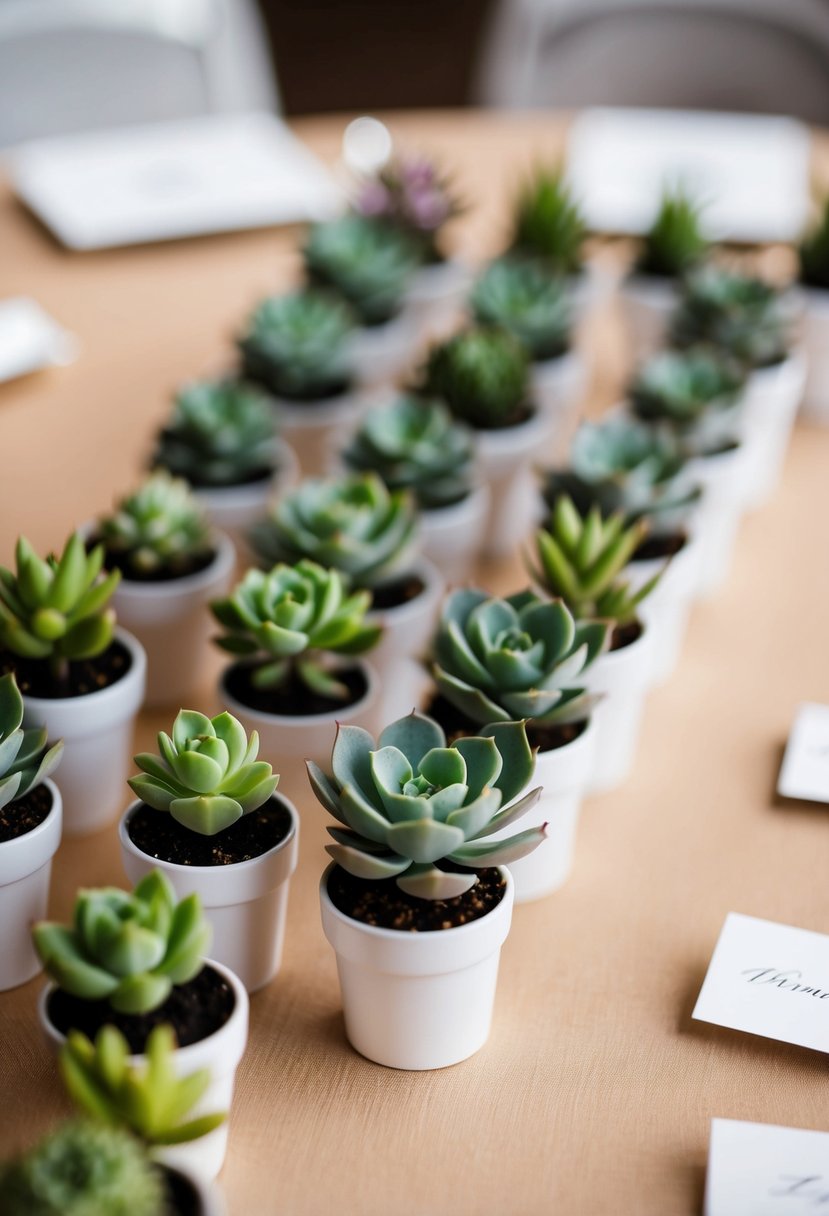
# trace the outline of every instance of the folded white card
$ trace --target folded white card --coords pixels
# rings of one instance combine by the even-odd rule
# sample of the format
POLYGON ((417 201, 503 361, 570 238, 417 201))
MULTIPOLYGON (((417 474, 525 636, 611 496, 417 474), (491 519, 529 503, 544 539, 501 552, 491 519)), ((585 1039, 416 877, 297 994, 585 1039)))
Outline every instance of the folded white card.
POLYGON ((778 781, 778 792, 785 797, 803 799, 829 803, 829 706, 809 702, 799 705, 787 745, 778 781))
POLYGON ((712 1123, 705 1196, 704 1216, 790 1216, 829 1211, 829 1133, 726 1119, 714 1119, 712 1123))
POLYGON ((693 1013, 695 1019, 829 1053, 829 936, 735 913, 729 913, 721 932, 693 1013))
POLYGON ((76 340, 58 325, 34 300, 25 296, 0 300, 0 383, 29 373, 46 366, 71 362, 76 353, 76 340))

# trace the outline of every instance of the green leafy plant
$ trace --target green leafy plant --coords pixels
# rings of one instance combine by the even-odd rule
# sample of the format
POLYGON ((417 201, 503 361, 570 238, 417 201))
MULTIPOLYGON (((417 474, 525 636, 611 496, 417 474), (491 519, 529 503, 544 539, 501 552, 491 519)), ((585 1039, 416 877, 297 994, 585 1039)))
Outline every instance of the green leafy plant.
POLYGON ((662 198, 659 209, 652 225, 645 236, 635 269, 640 274, 673 278, 679 278, 700 261, 709 247, 700 227, 700 205, 680 189, 666 191, 662 198))
POLYGON ((800 281, 807 286, 821 290, 829 289, 829 195, 822 202, 818 221, 804 236, 798 247, 799 271, 800 281))
POLYGON ((252 681, 256 687, 276 689, 289 686, 297 680, 311 691, 335 700, 345 700, 350 693, 329 665, 329 656, 360 655, 378 642, 382 629, 365 621, 372 597, 366 590, 348 594, 343 576, 335 570, 327 570, 311 561, 299 561, 295 566, 277 565, 271 571, 249 570, 228 598, 212 603, 213 614, 226 631, 215 640, 224 651, 253 660, 252 681))
POLYGON ((328 828, 334 842, 326 849, 338 865, 357 878, 371 880, 394 879, 401 890, 420 899, 443 900, 461 895, 477 883, 477 873, 462 872, 505 864, 528 854, 544 840, 546 824, 500 841, 486 839, 519 818, 537 802, 540 788, 518 798, 534 772, 534 757, 522 722, 501 722, 487 726, 481 737, 463 738, 448 747, 442 729, 431 719, 414 713, 385 727, 376 744, 369 732, 354 726, 339 726, 332 754, 332 773, 328 777, 314 762, 306 762, 314 795, 341 826, 328 828))
POLYGON ((48 747, 46 728, 22 729, 24 709, 23 700, 13 673, 0 677, 0 809, 21 798, 42 783, 57 767, 63 752, 63 740, 48 747))
POLYGON ((279 397, 300 401, 315 401, 335 396, 345 391, 351 383, 352 373, 349 343, 356 324, 354 313, 347 303, 331 292, 313 289, 301 289, 287 294, 268 298, 261 302, 250 317, 238 343, 245 375, 279 397))
POLYGON ((556 359, 569 349, 572 324, 572 305, 565 281, 550 274, 539 261, 514 256, 502 258, 490 264, 473 288, 470 303, 474 318, 480 324, 497 326, 513 334, 524 346, 533 361, 556 359))
POLYGON ((182 709, 176 717, 171 736, 162 731, 157 735, 159 754, 141 753, 134 757, 143 774, 129 779, 129 785, 138 798, 156 810, 167 812, 186 828, 204 835, 214 835, 265 803, 272 796, 279 779, 267 762, 258 760, 259 734, 253 730, 249 739, 242 724, 226 711, 211 719, 196 711, 182 709))
POLYGON ((306 479, 293 491, 279 499, 268 516, 250 530, 250 541, 257 555, 267 566, 280 562, 291 564, 307 559, 344 574, 351 584, 361 588, 375 588, 402 575, 410 565, 417 541, 418 521, 413 496, 404 490, 390 491, 377 474, 353 474, 327 479, 306 479))
POLYGON ((522 420, 528 412, 529 374, 527 354, 521 344, 513 335, 494 327, 476 327, 462 331, 432 348, 428 357, 421 390, 425 396, 443 400, 456 418, 477 429, 495 429, 512 425, 522 420))
POLYGON ((583 248, 587 232, 583 215, 560 169, 539 169, 520 191, 515 208, 512 247, 518 252, 543 259, 555 273, 566 275, 579 273, 583 262, 583 248))
POLYGON ((374 326, 388 321, 400 311, 406 290, 420 260, 416 243, 404 232, 393 226, 377 223, 358 214, 348 214, 331 221, 312 225, 303 250, 307 272, 312 283, 335 289, 352 307, 363 326, 374 326))
POLYGON ((117 888, 84 889, 77 894, 72 926, 39 921, 33 928, 33 942, 47 974, 61 990, 84 1000, 107 1000, 114 1010, 127 1014, 148 1013, 162 1005, 175 986, 187 983, 200 973, 211 935, 196 893, 177 903, 170 881, 159 871, 153 870, 137 884, 131 893, 117 888))
POLYGON ((567 724, 587 719, 597 699, 578 687, 578 678, 592 663, 606 645, 608 630, 601 622, 577 622, 562 600, 543 600, 527 591, 501 599, 475 589, 460 589, 446 598, 433 647, 433 673, 439 691, 459 710, 478 725, 501 721, 530 720, 531 724, 567 724))
POLYGON ((70 661, 92 658, 104 652, 113 640, 116 614, 107 605, 120 579, 120 572, 114 571, 99 580, 104 558, 104 547, 98 544, 87 554, 81 534, 75 532, 68 540, 60 557, 39 558, 25 537, 18 539, 15 556, 16 571, 0 567, 0 646, 18 657, 46 661, 56 682, 63 682, 68 676, 70 661))
POLYGON ((399 155, 390 161, 376 174, 361 182, 355 198, 354 208, 360 215, 401 229, 416 242, 422 262, 433 263, 442 260, 437 241, 440 230, 449 219, 461 213, 464 208, 452 189, 450 180, 425 156, 399 155))
POLYGON ((645 423, 657 424, 673 433, 687 455, 705 454, 734 441, 741 391, 745 383, 745 373, 742 366, 716 348, 696 347, 683 351, 665 350, 651 357, 638 372, 628 390, 629 401, 634 414, 645 423))
POLYGON ((750 368, 766 367, 782 361, 787 355, 790 343, 789 328, 790 319, 780 292, 772 285, 758 278, 714 265, 705 265, 691 273, 685 280, 683 294, 672 322, 671 335, 674 345, 684 348, 700 343, 707 343, 720 349, 750 368))
POLYGON ((113 513, 99 518, 95 533, 105 547, 108 562, 113 563, 128 577, 147 577, 187 573, 211 556, 212 548, 209 525, 203 509, 185 480, 173 477, 165 470, 159 470, 147 478, 137 490, 119 501, 113 513))

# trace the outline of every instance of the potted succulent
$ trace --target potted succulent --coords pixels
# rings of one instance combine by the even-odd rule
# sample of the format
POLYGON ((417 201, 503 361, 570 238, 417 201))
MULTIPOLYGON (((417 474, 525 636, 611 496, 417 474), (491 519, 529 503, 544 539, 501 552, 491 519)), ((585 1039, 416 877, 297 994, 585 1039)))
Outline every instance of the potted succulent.
POLYGON ((186 482, 161 469, 149 476, 137 490, 117 502, 112 513, 100 516, 90 529, 90 545, 104 544, 106 569, 117 569, 122 575, 111 600, 119 620, 138 638, 148 655, 145 705, 149 707, 181 702, 200 685, 210 624, 208 603, 228 590, 235 563, 235 549, 227 535, 211 531, 206 514, 186 482))
POLYGON ((61 840, 62 808, 59 790, 49 778, 59 762, 63 748, 62 740, 49 748, 45 728, 22 729, 23 701, 12 673, 0 677, 0 915, 3 925, 3 944, 0 953, 0 991, 15 987, 27 981, 40 970, 40 963, 32 947, 29 929, 32 920, 46 915, 52 860, 61 840))
POLYGON ((522 722, 494 723, 477 737, 459 739, 448 747, 443 730, 431 719, 414 713, 387 726, 377 740, 360 728, 340 726, 332 751, 330 775, 311 762, 307 769, 319 803, 338 821, 327 849, 334 862, 323 874, 320 889, 323 931, 336 952, 348 1040, 361 1055, 389 1067, 417 1070, 446 1067, 479 1051, 489 1035, 500 948, 509 931, 514 883, 504 864, 524 856, 544 840, 545 827, 532 828, 503 840, 492 841, 492 834, 527 814, 539 791, 520 796, 533 772, 534 760, 522 722))
POLYGON ((179 898, 197 893, 213 930, 212 958, 233 970, 250 993, 271 981, 281 962, 290 878, 297 864, 299 821, 294 805, 274 792, 279 779, 267 762, 257 759, 260 739, 254 730, 249 739, 242 724, 227 711, 211 719, 194 710, 181 710, 169 735, 162 731, 158 736, 158 753, 141 753, 134 758, 141 773, 128 781, 137 798, 122 818, 119 829, 123 867, 133 884, 155 867, 166 875, 179 898))
POLYGON ((354 385, 355 373, 353 347, 356 319, 348 304, 329 291, 302 289, 263 300, 250 316, 238 340, 243 376, 266 391, 277 407, 280 425, 289 439, 305 475, 317 475, 325 471, 332 445, 340 442, 359 416, 361 404, 354 385))
POLYGON ((605 647, 609 626, 601 621, 576 622, 562 600, 546 601, 527 591, 501 599, 475 589, 461 589, 447 597, 433 646, 433 673, 438 694, 428 710, 452 739, 477 735, 481 729, 494 722, 523 721, 537 758, 533 781, 541 787, 541 798, 514 826, 531 827, 549 822, 547 840, 530 854, 510 864, 517 903, 537 899, 559 888, 570 873, 578 817, 592 762, 595 737, 591 716, 597 698, 583 691, 582 676, 605 647))
POLYGON ((462 579, 481 548, 489 499, 488 486, 476 483, 474 437, 469 428, 454 420, 443 403, 404 395, 383 406, 377 406, 368 411, 343 452, 342 459, 347 468, 356 473, 376 473, 391 492, 409 491, 414 497, 419 513, 419 530, 423 555, 437 566, 446 578, 462 579))
MULTIPOLYGON (((135 1067, 153 1067, 148 1043, 155 1026, 169 1024, 178 1044, 172 1059, 176 1074, 182 1077, 208 1068, 211 1077, 195 1108, 197 1114, 230 1110, 236 1071, 247 1042, 248 998, 244 986, 231 970, 204 957, 210 941, 210 929, 195 893, 177 903, 172 886, 160 871, 153 870, 129 893, 116 888, 82 890, 77 897, 71 926, 39 921, 33 928, 33 942, 51 981, 39 996, 38 1015, 47 1040, 57 1050, 65 1044, 71 1031, 79 1031, 93 1040, 104 1026, 113 1026, 124 1036, 135 1067)), ((214 1177, 225 1158, 228 1130, 223 1122, 196 1142, 180 1148, 176 1159, 193 1161, 195 1168, 214 1177)))
POLYGON ((818 220, 804 236, 798 247, 799 293, 803 311, 805 356, 808 370, 802 406, 804 412, 824 424, 829 416, 829 195, 822 201, 818 220))
POLYGON ((582 517, 566 494, 556 499, 547 528, 539 530, 535 539, 535 561, 530 563, 531 576, 546 593, 563 599, 577 621, 607 621, 612 623, 608 647, 582 675, 586 691, 603 696, 594 711, 596 739, 588 792, 606 792, 622 783, 632 767, 647 693, 652 682, 653 635, 649 624, 637 611, 658 584, 659 573, 636 588, 619 576, 647 534, 647 523, 642 519, 627 525, 621 511, 604 518, 597 506, 582 517))
POLYGON ((107 605, 121 577, 118 570, 100 578, 105 550, 98 544, 88 554, 81 533, 75 532, 68 540, 60 557, 39 558, 24 537, 17 542, 14 571, 0 567, 0 673, 14 672, 24 700, 25 725, 45 728, 49 738, 63 738, 66 745, 60 773, 64 831, 71 834, 97 831, 109 822, 117 810, 126 776, 134 720, 143 700, 147 656, 140 644, 128 631, 115 629, 115 612, 107 605))
POLYGON ((477 327, 462 331, 430 351, 420 390, 427 397, 443 400, 455 418, 473 428, 476 434, 480 467, 491 494, 489 515, 485 532, 484 554, 496 558, 511 555, 528 533, 535 519, 535 500, 531 465, 549 442, 552 426, 550 412, 538 409, 531 401, 527 355, 520 343, 511 334, 497 328, 477 327))
POLYGON ((169 421, 159 434, 152 464, 188 481, 213 525, 232 537, 239 547, 246 528, 261 515, 273 494, 291 486, 298 478, 297 459, 292 449, 277 436, 274 409, 265 394, 251 384, 230 378, 190 383, 177 393, 169 421))

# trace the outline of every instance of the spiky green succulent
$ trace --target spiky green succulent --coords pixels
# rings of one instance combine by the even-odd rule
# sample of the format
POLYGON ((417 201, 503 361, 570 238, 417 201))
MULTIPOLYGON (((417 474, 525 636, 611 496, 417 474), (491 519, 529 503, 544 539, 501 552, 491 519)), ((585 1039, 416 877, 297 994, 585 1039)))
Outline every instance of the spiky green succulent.
POLYGON ((770 366, 786 358, 790 345, 790 316, 781 293, 771 284, 763 280, 715 265, 704 265, 687 276, 680 302, 671 324, 672 343, 683 348, 700 343, 707 343, 720 349, 750 368, 770 366))
POLYGON ((349 692, 331 667, 331 656, 355 656, 367 651, 378 642, 382 629, 365 620, 372 599, 368 591, 347 592, 344 578, 337 570, 328 570, 310 561, 300 561, 294 566, 278 565, 268 572, 250 569, 228 598, 212 603, 211 610, 225 632, 214 640, 223 650, 252 661, 252 682, 261 689, 287 686, 294 677, 312 691, 335 700, 344 700, 349 692))
POLYGON ((376 473, 360 473, 325 479, 309 478, 276 502, 268 516, 252 527, 250 534, 252 547, 263 564, 292 563, 307 559, 344 574, 351 585, 361 588, 375 588, 405 573, 410 566, 417 542, 418 520, 413 496, 406 490, 390 490, 376 473))
POLYGON ((162 1024, 154 1027, 147 1039, 144 1064, 131 1063, 128 1041, 114 1025, 106 1025, 99 1030, 94 1043, 80 1031, 70 1030, 59 1054, 60 1071, 69 1096, 82 1112, 103 1124, 128 1130, 148 1146, 181 1144, 201 1138, 222 1124, 227 1116, 225 1111, 188 1117, 210 1086, 211 1072, 206 1067, 179 1077, 174 1060, 177 1039, 171 1026, 162 1024))
POLYGON ((272 404, 260 390, 234 378, 195 382, 181 389, 176 396, 170 420, 159 434, 153 464, 187 480, 195 488, 218 488, 242 485, 270 476, 277 465, 276 421, 272 404))
POLYGON ((494 327, 473 327, 456 334, 430 351, 421 388, 423 395, 444 401, 454 417, 477 429, 496 429, 520 422, 528 411, 529 383, 529 366, 527 354, 521 344, 512 334, 494 327))
POLYGON ((15 572, 0 566, 0 646, 22 658, 42 660, 48 664, 55 679, 62 680, 67 676, 69 661, 94 657, 106 650, 114 636, 115 612, 107 606, 120 578, 120 572, 114 571, 100 578, 104 557, 104 547, 98 544, 87 554, 82 536, 76 531, 68 540, 60 557, 50 556, 42 560, 23 536, 18 540, 15 555, 15 572))
POLYGON ((181 710, 176 717, 170 736, 162 730, 157 734, 159 753, 138 753, 134 761, 144 774, 130 778, 128 783, 137 797, 154 809, 170 813, 173 818, 187 828, 203 835, 214 835, 265 803, 273 794, 279 779, 267 762, 257 760, 260 738, 255 730, 248 739, 243 725, 226 711, 211 719, 194 710, 181 710))
POLYGON ((61 990, 84 1000, 107 1000, 114 1010, 127 1014, 144 1014, 161 1006, 176 985, 186 984, 201 972, 211 935, 196 893, 177 903, 170 881, 159 870, 152 870, 129 893, 118 888, 83 889, 77 894, 72 925, 40 922, 33 927, 33 942, 47 974, 61 990))
POLYGON ((6 1216, 169 1216, 163 1175, 137 1139, 124 1130, 104 1126, 97 1122, 80 1120, 66 1123, 48 1135, 33 1149, 0 1168, 0 1210, 6 1216))
POLYGON ((799 274, 800 281, 807 286, 823 290, 829 289, 829 194, 822 200, 818 220, 805 235, 798 246, 799 274))
POLYGON ((420 262, 418 246, 405 231, 390 225, 378 223, 358 214, 350 213, 336 219, 311 226, 303 250, 306 268, 312 283, 334 289, 351 305, 362 325, 373 326, 387 322, 400 311, 407 288, 420 262))
POLYGON ((62 739, 49 748, 46 728, 22 729, 24 709, 23 700, 13 673, 0 677, 0 809, 21 798, 44 781, 56 768, 61 758, 63 747, 62 739))
POLYGON ((512 246, 518 252, 543 259, 554 273, 565 275, 576 274, 582 268, 584 243, 587 233, 585 219, 560 168, 552 169, 539 169, 521 190, 515 206, 512 246))
POLYGON ((398 887, 409 895, 428 900, 447 899, 461 895, 477 883, 477 873, 462 872, 462 867, 474 871, 515 861, 531 852, 544 839, 546 824, 496 842, 486 839, 524 815, 538 800, 540 788, 519 797, 534 772, 534 759, 523 722, 500 722, 487 726, 480 737, 462 738, 448 747, 443 730, 430 718, 414 713, 385 727, 376 744, 370 733, 356 726, 339 726, 332 754, 332 774, 326 775, 314 762, 306 762, 313 791, 325 809, 342 825, 327 829, 335 842, 325 847, 336 863, 355 877, 370 880, 395 879, 398 887))
POLYGON ((700 228, 700 204, 681 189, 673 189, 665 192, 652 225, 645 235, 635 269, 641 274, 671 278, 679 278, 689 271, 706 253, 708 244, 700 228))
POLYGON ((296 401, 317 401, 338 395, 349 387, 352 376, 349 342, 356 324, 355 315, 347 303, 332 292, 313 289, 300 289, 290 293, 264 299, 252 313, 238 342, 244 375, 277 396, 296 401))
POLYGON ((658 352, 640 368, 628 390, 631 409, 638 418, 649 424, 657 424, 673 433, 687 455, 705 454, 733 441, 737 428, 741 392, 745 382, 745 373, 741 365, 721 351, 710 347, 693 347, 683 351, 667 350, 658 352))
POLYGON ((96 536, 104 545, 109 563, 116 564, 127 577, 148 577, 189 572, 201 561, 209 557, 212 548, 209 524, 204 510, 194 495, 187 481, 173 477, 165 470, 159 470, 149 476, 136 491, 120 500, 111 514, 100 517, 96 526, 96 536))
POLYGON ((572 301, 565 281, 552 275, 539 261, 514 256, 502 258, 490 264, 474 286, 470 299, 471 312, 478 323, 497 326, 513 334, 522 344, 533 361, 549 360, 561 356, 569 349, 572 324, 572 301))
POLYGON ((463 588, 446 597, 433 647, 433 673, 439 691, 460 711, 478 725, 501 721, 530 720, 532 724, 565 724, 587 720, 597 699, 579 687, 579 676, 591 665, 607 643, 608 626, 600 622, 577 622, 562 600, 542 600, 528 590, 505 598, 490 597, 485 591, 463 588))

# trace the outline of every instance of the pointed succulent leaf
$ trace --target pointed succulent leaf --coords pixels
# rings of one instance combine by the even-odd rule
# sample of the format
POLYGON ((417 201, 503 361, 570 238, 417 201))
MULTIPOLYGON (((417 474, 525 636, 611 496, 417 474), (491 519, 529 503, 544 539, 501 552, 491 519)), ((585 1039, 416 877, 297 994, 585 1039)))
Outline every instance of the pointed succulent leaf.
POLYGON ((397 886, 406 893, 417 898, 429 900, 449 900, 463 895, 478 882, 477 875, 470 873, 464 874, 443 871, 433 866, 413 867, 404 875, 397 879, 397 886))

